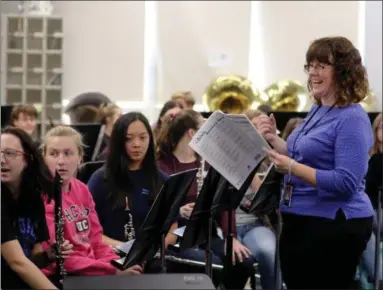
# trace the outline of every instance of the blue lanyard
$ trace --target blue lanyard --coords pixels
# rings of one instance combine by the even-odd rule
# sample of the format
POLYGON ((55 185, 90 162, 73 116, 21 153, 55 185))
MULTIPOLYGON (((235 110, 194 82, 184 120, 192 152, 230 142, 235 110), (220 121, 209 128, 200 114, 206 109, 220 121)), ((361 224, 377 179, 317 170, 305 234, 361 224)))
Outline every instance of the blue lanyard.
POLYGON ((335 104, 331 106, 322 117, 317 120, 305 133, 304 130, 309 123, 321 107, 321 105, 319 106, 309 118, 303 127, 297 135, 294 141, 293 146, 292 153, 292 157, 291 157, 293 160, 296 152, 296 149, 297 141, 302 133, 304 133, 302 137, 307 135, 311 130, 312 129, 322 120, 324 116, 328 113, 334 108, 335 104))

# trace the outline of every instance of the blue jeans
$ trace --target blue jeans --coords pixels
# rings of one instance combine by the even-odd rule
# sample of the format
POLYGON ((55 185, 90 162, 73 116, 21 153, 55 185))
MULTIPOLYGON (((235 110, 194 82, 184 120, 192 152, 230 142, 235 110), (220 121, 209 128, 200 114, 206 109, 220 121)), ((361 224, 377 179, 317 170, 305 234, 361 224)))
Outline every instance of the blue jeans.
MULTIPOLYGON (((375 244, 376 240, 377 224, 377 212, 375 211, 373 227, 373 231, 370 239, 367 244, 366 248, 362 255, 360 265, 361 269, 365 271, 368 277, 367 277, 369 281, 370 282, 374 281, 375 259, 375 244)), ((379 268, 379 280, 382 280, 382 257, 383 256, 379 255, 379 260, 378 264, 379 268)), ((383 223, 379 226, 381 226, 381 232, 383 223)))
MULTIPOLYGON (((276 242, 276 238, 275 234, 271 229, 267 227, 260 221, 256 221, 253 223, 241 225, 237 225, 237 239, 245 246, 250 250, 253 260, 259 264, 259 269, 261 277, 261 281, 262 289, 275 289, 274 282, 274 268, 275 264, 276 242)), ((281 277, 280 270, 277 276, 281 277)))

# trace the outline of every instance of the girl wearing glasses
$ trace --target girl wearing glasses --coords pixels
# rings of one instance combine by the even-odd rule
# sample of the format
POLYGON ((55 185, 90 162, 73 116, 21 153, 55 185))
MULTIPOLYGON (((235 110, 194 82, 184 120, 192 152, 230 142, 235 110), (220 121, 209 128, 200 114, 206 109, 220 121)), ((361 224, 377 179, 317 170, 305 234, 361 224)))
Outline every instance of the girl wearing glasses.
MULTIPOLYGON (((50 239, 45 219, 42 195, 45 191, 50 198, 52 188, 51 177, 31 137, 21 129, 10 127, 3 130, 1 134, 1 256, 1 289, 55 289, 55 287, 37 267, 43 267, 50 263, 53 258, 49 248, 43 253, 40 242, 50 239)), ((71 246, 62 250, 64 254, 69 253, 71 246)))
POLYGON ((365 192, 365 178, 368 168, 369 152, 374 144, 370 121, 366 112, 359 103, 366 97, 369 89, 367 74, 359 52, 349 40, 343 37, 324 37, 312 42, 307 51, 305 68, 308 74, 308 87, 311 92, 315 102, 305 119, 285 141, 276 135, 276 122, 273 115, 260 117, 257 122, 257 129, 272 146, 274 150, 267 150, 270 159, 279 171, 286 173, 280 209, 283 217, 283 225, 280 240, 280 256, 283 279, 288 289, 353 289, 355 271, 372 232, 373 218, 373 208, 369 199, 365 192))

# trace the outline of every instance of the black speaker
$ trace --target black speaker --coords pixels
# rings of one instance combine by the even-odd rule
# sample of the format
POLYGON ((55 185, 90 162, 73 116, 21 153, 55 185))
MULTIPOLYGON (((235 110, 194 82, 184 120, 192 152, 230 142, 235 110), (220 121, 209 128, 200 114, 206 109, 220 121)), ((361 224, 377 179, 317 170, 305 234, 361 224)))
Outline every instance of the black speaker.
POLYGON ((215 288, 210 278, 204 274, 144 274, 137 276, 121 276, 117 275, 111 276, 71 276, 65 277, 64 282, 63 289, 203 289, 207 290, 215 288))

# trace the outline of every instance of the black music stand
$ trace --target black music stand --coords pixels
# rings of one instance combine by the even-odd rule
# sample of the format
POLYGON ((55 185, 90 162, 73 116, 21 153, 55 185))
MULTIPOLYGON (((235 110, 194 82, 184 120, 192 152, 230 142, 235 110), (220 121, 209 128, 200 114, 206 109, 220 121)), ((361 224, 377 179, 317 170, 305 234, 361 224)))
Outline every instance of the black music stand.
POLYGON ((375 251, 374 263, 375 267, 374 276, 374 290, 378 290, 379 286, 379 270, 379 260, 380 250, 381 234, 382 206, 383 203, 382 198, 383 166, 383 153, 375 153, 370 159, 368 165, 368 171, 366 177, 366 193, 369 195, 370 199, 376 201, 377 213, 377 225, 375 251))
POLYGON ((77 179, 86 184, 87 184, 89 180, 93 173, 103 166, 105 163, 105 161, 96 161, 94 162, 88 162, 81 164, 78 170, 77 175, 77 179))
POLYGON ((165 272, 165 237, 178 214, 180 206, 186 196, 195 177, 198 169, 192 169, 186 171, 171 175, 162 188, 156 198, 142 225, 137 234, 136 238, 131 247, 129 252, 121 259, 112 261, 112 265, 121 270, 123 270, 137 264, 143 264, 145 260, 156 253, 160 246, 161 252, 162 271, 165 272))
MULTIPOLYGON (((284 175, 276 171, 275 167, 272 163, 268 169, 257 192, 252 194, 248 198, 247 196, 248 200, 241 203, 240 207, 244 212, 249 213, 255 214, 257 216, 268 215, 275 209, 275 205, 277 205, 277 209, 279 209, 279 203, 281 196, 281 186, 283 179, 284 175)), ((280 281, 279 276, 280 261, 279 256, 279 245, 282 222, 281 216, 279 210, 277 210, 276 241, 276 251, 275 256, 274 275, 275 273, 274 281, 275 289, 282 289, 282 285, 279 285, 280 281)))
POLYGON ((87 162, 94 161, 98 155, 101 144, 103 139, 105 126, 100 124, 74 124, 70 126, 76 130, 82 135, 84 144, 85 144, 83 162, 87 162))
POLYGON ((8 126, 12 125, 11 122, 11 116, 13 108, 13 106, 11 105, 2 105, 1 108, 1 128, 4 128, 8 126))
POLYGON ((232 229, 233 220, 232 219, 233 211, 237 208, 247 189, 249 187, 260 164, 259 164, 248 177, 240 190, 234 189, 225 178, 211 166, 205 180, 203 186, 194 206, 192 213, 188 221, 179 247, 172 247, 173 250, 180 251, 202 245, 206 243, 206 266, 205 271, 208 276, 212 278, 212 256, 211 245, 215 227, 213 227, 214 221, 217 215, 224 210, 228 210, 228 222, 229 230, 227 238, 226 249, 226 266, 224 269, 229 270, 232 265, 233 234, 232 229))

